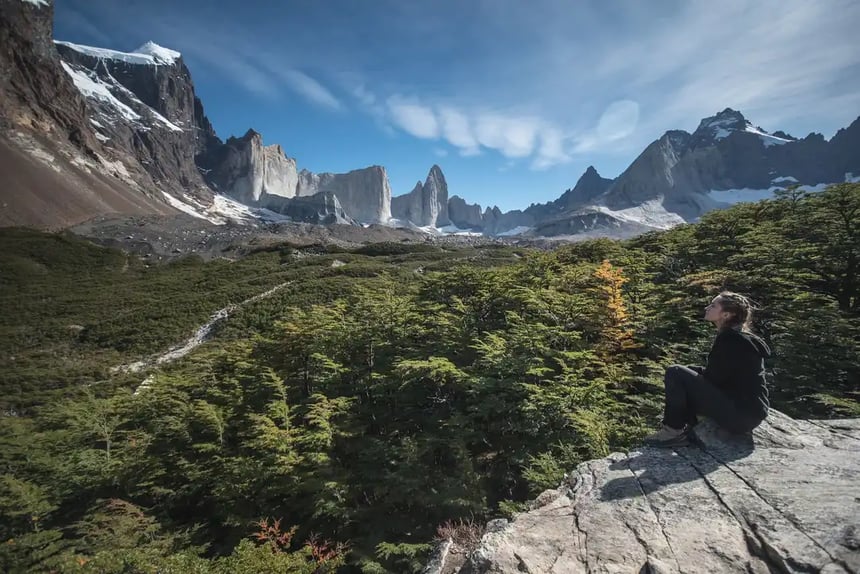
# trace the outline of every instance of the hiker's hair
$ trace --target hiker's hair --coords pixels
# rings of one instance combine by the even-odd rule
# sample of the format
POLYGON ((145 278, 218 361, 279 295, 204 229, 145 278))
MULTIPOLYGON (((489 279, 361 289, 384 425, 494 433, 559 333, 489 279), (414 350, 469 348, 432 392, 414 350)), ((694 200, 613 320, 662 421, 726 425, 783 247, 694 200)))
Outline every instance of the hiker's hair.
POLYGON ((723 291, 719 293, 719 298, 721 309, 730 313, 731 317, 726 323, 725 327, 738 328, 745 332, 752 332, 752 313, 755 308, 752 302, 746 296, 730 291, 723 291))

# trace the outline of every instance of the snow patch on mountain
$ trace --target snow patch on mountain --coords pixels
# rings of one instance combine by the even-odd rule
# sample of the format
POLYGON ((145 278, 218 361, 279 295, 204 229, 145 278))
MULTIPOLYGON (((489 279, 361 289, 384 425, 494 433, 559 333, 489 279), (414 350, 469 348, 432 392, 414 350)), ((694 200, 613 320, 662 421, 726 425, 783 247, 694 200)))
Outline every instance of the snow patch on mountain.
POLYGON ((495 234, 498 236, 512 236, 521 235, 529 231, 533 228, 529 226, 517 226, 512 229, 502 232, 495 234))
POLYGON ((765 147, 787 144, 793 140, 771 134, 758 127, 753 126, 741 113, 730 109, 726 109, 715 116, 703 119, 696 131, 699 134, 709 134, 713 141, 719 141, 738 131, 754 134, 758 136, 765 147))
POLYGON ((591 207, 596 211, 609 215, 622 222, 637 223, 650 227, 661 229, 667 229, 686 222, 681 216, 666 209, 663 204, 664 198, 661 196, 658 198, 646 201, 640 205, 634 207, 618 210, 614 210, 602 205, 598 205, 591 207))
MULTIPOLYGON (((110 84, 106 83, 95 73, 85 69, 74 68, 65 62, 61 62, 62 67, 72 79, 76 87, 85 97, 97 100, 105 103, 116 110, 124 118, 139 125, 143 130, 151 127, 141 124, 142 116, 128 105, 115 96, 111 90, 118 91, 132 103, 152 116, 155 121, 172 131, 182 131, 182 128, 173 123, 156 111, 139 100, 135 94, 117 82, 110 84)), ((98 127, 104 127, 95 120, 90 121, 98 127)))
POLYGON ((287 222, 292 221, 289 217, 264 208, 257 208, 248 206, 221 194, 215 194, 212 205, 205 206, 188 195, 184 195, 184 201, 166 192, 162 192, 167 203, 178 210, 197 218, 206 220, 217 225, 223 225, 231 221, 243 224, 252 224, 258 222, 268 223, 287 222))
POLYGON ((472 236, 478 237, 483 235, 483 233, 468 229, 462 229, 452 224, 435 228, 429 227, 421 227, 418 229, 427 230, 431 230, 429 231, 445 235, 472 236))
POLYGON ((27 3, 33 5, 37 7, 45 7, 49 6, 49 1, 47 0, 22 0, 22 2, 27 3))
MULTIPOLYGON (((778 185, 763 189, 754 189, 746 188, 722 190, 711 190, 707 193, 707 197, 723 205, 731 205, 744 202, 755 202, 774 198, 776 191, 785 189, 787 187, 778 185)), ((826 183, 819 183, 814 185, 803 185, 798 187, 799 190, 810 192, 819 192, 834 184, 826 183)), ((791 178, 796 182, 796 179, 791 178)))
POLYGON ((179 52, 163 47, 151 41, 148 41, 133 52, 136 54, 143 54, 151 56, 155 61, 170 65, 174 64, 181 56, 179 52))
POLYGON ((193 207, 181 201, 169 193, 162 191, 162 193, 167 203, 176 209, 194 217, 211 221, 212 220, 201 213, 193 207))
POLYGON ((82 70, 76 70, 64 62, 60 62, 66 73, 71 77, 76 87, 84 96, 105 102, 115 109, 126 119, 132 121, 140 120, 140 116, 133 110, 114 96, 110 91, 108 85, 104 83, 94 74, 90 75, 82 70))
POLYGON ((220 194, 216 194, 213 201, 213 205, 206 210, 212 216, 247 222, 252 221, 275 222, 287 222, 292 220, 289 217, 264 208, 260 208, 250 207, 246 205, 220 194))
POLYGON ((776 145, 783 145, 792 141, 792 140, 787 139, 775 136, 764 131, 754 127, 753 127, 748 121, 744 131, 758 135, 762 141, 765 147, 768 147, 776 145))
POLYGON ((131 101, 136 105, 146 109, 147 113, 151 114, 155 120, 163 125, 172 131, 182 131, 182 128, 171 122, 161 114, 154 109, 144 103, 138 98, 136 94, 118 82, 114 82, 111 87, 121 92, 131 101))
POLYGON ((82 45, 64 41, 54 40, 55 44, 60 44, 83 54, 97 58, 122 61, 129 64, 142 65, 173 65, 181 57, 180 53, 160 46, 149 41, 133 52, 125 52, 82 45))

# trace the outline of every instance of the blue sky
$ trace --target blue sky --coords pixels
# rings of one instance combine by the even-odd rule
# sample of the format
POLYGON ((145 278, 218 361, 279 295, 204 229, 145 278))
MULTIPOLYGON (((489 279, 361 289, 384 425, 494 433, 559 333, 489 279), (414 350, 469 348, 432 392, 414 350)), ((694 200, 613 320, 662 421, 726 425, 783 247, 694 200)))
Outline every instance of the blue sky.
POLYGON ((268 144, 279 142, 303 169, 340 172, 375 164, 386 166, 394 195, 406 193, 438 162, 447 177, 450 192, 475 203, 513 209, 551 200, 573 185, 589 164, 606 177, 617 177, 646 145, 669 129, 695 130, 699 120, 730 106, 743 112, 749 120, 769 131, 781 129, 801 138, 814 130, 829 138, 860 115, 860 2, 849 0, 650 1, 494 0, 309 0, 220 2, 211 0, 56 0, 55 38, 128 52, 149 40, 182 52, 209 117, 222 140, 254 127, 268 144))

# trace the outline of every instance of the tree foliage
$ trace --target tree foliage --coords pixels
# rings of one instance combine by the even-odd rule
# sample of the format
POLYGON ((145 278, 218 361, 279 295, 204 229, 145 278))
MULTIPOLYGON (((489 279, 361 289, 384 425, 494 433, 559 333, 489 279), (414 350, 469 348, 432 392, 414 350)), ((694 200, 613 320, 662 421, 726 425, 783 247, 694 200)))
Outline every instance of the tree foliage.
POLYGON ((860 184, 844 184, 813 195, 792 189, 771 200, 709 213, 698 223, 625 241, 591 240, 547 252, 518 248, 443 250, 384 245, 353 252, 263 250, 237 263, 177 264, 149 270, 122 254, 88 245, 74 238, 16 230, 0 232, 0 281, 3 285, 0 371, 4 393, 0 426, 0 568, 9 572, 418 572, 436 535, 522 509, 524 502, 558 483, 577 463, 633 446, 660 416, 663 367, 673 363, 701 363, 714 335, 701 320, 704 305, 720 288, 747 292, 759 305, 755 326, 776 351, 769 365, 773 406, 796 416, 845 416, 860 413, 860 309, 857 272, 860 184), (213 340, 182 361, 137 376, 111 370, 114 365, 166 348, 219 308, 288 280, 290 287, 235 312, 213 340), (332 268, 334 255, 347 265, 332 268))

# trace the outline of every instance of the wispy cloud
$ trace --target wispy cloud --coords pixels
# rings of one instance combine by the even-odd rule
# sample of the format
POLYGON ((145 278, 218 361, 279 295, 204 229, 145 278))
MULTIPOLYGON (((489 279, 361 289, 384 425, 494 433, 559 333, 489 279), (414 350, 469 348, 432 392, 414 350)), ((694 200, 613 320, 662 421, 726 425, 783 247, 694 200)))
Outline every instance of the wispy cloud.
POLYGON ((396 95, 387 99, 387 109, 392 121, 403 130, 412 135, 424 139, 436 139, 439 135, 439 123, 433 110, 416 102, 408 100, 400 96, 396 95))
MULTIPOLYGON (((570 160, 570 156, 563 150, 565 137, 560 130, 535 116, 524 116, 479 110, 466 110, 447 105, 436 105, 426 104, 415 98, 394 95, 386 99, 385 115, 388 121, 396 127, 417 138, 432 140, 443 140, 458 149, 461 156, 468 157, 480 154, 482 148, 496 151, 505 157, 514 159, 533 157, 532 167, 542 169, 570 160)), ((362 92, 365 102, 373 102, 377 99, 362 92)))
MULTIPOLYGON (((732 106, 768 129, 835 131, 860 113, 860 52, 854 39, 860 20, 860 3, 850 0, 817 3, 800 0, 728 0, 716 4, 700 0, 653 5, 625 4, 625 10, 606 8, 597 2, 572 4, 538 0, 527 4, 482 2, 460 19, 435 18, 431 12, 454 13, 453 3, 442 1, 442 6, 391 8, 405 20, 422 22, 420 29, 409 28, 410 40, 427 60, 429 68, 415 67, 411 75, 398 77, 395 69, 371 70, 363 77, 366 85, 375 85, 376 98, 396 97, 382 112, 393 126, 419 138, 445 140, 466 156, 490 149, 507 158, 532 157, 531 168, 545 168, 592 156, 629 156, 668 129, 694 129, 701 118, 732 106), (441 67, 432 62, 428 39, 445 36, 445 48, 462 55, 441 67), (422 94, 421 98, 401 99, 403 93, 422 94)), ((397 37, 384 39, 400 45, 397 37)))
POLYGON ((576 139, 575 152, 587 152, 623 139, 632 134, 636 129, 639 117, 639 103, 629 100, 622 100, 610 104, 601 116, 594 129, 578 135, 576 139))
POLYGON ((860 108, 860 55, 853 33, 860 21, 860 4, 853 2, 751 1, 729 0, 706 6, 700 2, 684 2, 673 17, 648 22, 640 34, 623 39, 597 63, 602 85, 619 85, 623 80, 626 90, 642 95, 645 119, 643 132, 653 137, 656 132, 672 128, 694 127, 698 119, 728 106, 741 110, 754 121, 776 130, 784 123, 825 123, 844 122, 846 115, 856 114, 860 108), (827 103, 833 98, 847 96, 854 109, 834 108, 827 103))
POLYGON ((281 57, 276 54, 265 53, 252 43, 244 44, 231 42, 228 46, 204 32, 198 31, 198 41, 187 43, 183 51, 194 58, 219 71, 226 80, 236 82, 252 93, 272 99, 276 98, 286 89, 296 94, 314 106, 333 111, 340 111, 344 109, 342 102, 318 80, 303 71, 288 67, 281 57))
POLYGON ((339 100, 325 87, 320 82, 301 71, 293 69, 281 68, 272 68, 267 64, 271 72, 293 90, 311 103, 320 107, 338 111, 342 110, 343 106, 339 100))

